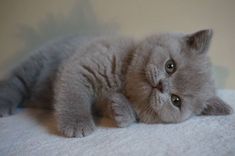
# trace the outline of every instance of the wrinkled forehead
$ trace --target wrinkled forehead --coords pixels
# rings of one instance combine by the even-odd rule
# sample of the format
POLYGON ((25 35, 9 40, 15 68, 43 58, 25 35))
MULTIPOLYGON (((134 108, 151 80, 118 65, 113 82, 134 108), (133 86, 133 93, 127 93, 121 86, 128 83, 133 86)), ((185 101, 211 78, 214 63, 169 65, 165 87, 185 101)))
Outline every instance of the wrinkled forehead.
POLYGON ((183 54, 186 53, 190 53, 190 51, 180 51, 182 52, 176 54, 172 54, 172 59, 175 61, 176 65, 176 71, 171 77, 172 83, 178 92, 183 93, 191 94, 192 95, 196 95, 203 91, 203 90, 210 80, 210 78, 209 61, 206 57, 202 58, 198 57, 189 57, 183 54))
POLYGON ((205 73, 200 73, 201 70, 198 68, 196 68, 189 65, 193 65, 192 64, 181 66, 180 67, 179 62, 177 65, 179 66, 175 73, 170 77, 172 83, 172 87, 176 92, 187 95, 197 95, 201 90, 206 83, 207 81, 207 74, 205 73))

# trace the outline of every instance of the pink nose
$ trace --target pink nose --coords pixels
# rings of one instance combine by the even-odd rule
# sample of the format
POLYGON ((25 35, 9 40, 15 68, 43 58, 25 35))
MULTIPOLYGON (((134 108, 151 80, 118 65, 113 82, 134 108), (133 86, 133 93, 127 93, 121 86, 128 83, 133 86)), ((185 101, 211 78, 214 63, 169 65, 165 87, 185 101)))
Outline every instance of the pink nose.
POLYGON ((159 81, 159 83, 155 86, 153 87, 159 90, 161 92, 163 92, 163 86, 161 81, 159 81))

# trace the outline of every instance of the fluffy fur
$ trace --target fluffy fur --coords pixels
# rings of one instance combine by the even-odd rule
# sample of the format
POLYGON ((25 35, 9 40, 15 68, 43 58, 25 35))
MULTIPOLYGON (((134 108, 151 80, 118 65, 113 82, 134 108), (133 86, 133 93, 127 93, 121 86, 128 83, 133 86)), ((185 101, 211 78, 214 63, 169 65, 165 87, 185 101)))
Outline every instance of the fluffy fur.
POLYGON ((76 37, 69 38, 49 44, 39 49, 30 57, 12 72, 8 78, 0 83, 0 116, 6 116, 13 113, 18 104, 25 104, 32 105, 41 107, 54 108, 58 123, 59 130, 67 137, 82 137, 90 134, 96 129, 94 118, 97 115, 107 116, 115 120, 119 127, 125 127, 138 120, 145 123, 174 122, 180 122, 189 118, 194 115, 223 115, 231 113, 231 108, 216 95, 213 80, 211 76, 210 63, 207 53, 212 36, 212 30, 204 30, 191 34, 168 33, 153 35, 142 40, 136 41, 130 38, 110 38, 80 39, 76 37), (166 63, 170 60, 174 60, 176 67, 175 73, 169 74, 166 70, 166 63), (172 94, 176 95, 181 98, 181 107, 176 107, 173 103, 171 98, 172 94))

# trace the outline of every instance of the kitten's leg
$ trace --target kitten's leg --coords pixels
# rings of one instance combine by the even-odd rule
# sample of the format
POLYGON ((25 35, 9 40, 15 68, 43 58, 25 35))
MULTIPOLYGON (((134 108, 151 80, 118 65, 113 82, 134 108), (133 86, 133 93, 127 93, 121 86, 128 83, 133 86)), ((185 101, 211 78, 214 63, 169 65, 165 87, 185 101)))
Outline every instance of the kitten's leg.
POLYGON ((135 122, 136 122, 136 118, 135 113, 130 103, 127 98, 123 95, 119 93, 114 93, 104 99, 103 103, 105 103, 107 111, 106 109, 105 111, 105 115, 109 117, 115 121, 118 127, 126 127, 130 125, 135 122))
POLYGON ((24 86, 21 81, 17 77, 13 76, 8 79, 0 82, 0 117, 3 117, 14 114, 15 111, 17 106, 18 105, 22 103, 27 95, 27 92, 24 86))
POLYGON ((85 88, 77 84, 74 84, 74 86, 65 85, 56 92, 58 92, 55 98, 56 99, 55 104, 56 115, 57 117, 59 130, 66 136, 69 137, 82 137, 86 136, 90 134, 94 131, 96 127, 92 116, 91 109, 92 99, 88 92, 87 93, 85 88))

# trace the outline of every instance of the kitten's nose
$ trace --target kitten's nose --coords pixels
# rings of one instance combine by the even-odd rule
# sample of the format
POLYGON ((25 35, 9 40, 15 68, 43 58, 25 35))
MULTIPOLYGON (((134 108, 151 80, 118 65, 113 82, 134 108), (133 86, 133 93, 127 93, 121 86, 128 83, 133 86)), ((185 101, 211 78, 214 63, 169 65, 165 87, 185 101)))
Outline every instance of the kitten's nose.
POLYGON ((158 89, 160 92, 163 92, 163 86, 162 81, 159 81, 159 82, 154 88, 158 89))

